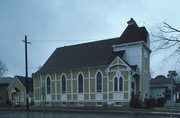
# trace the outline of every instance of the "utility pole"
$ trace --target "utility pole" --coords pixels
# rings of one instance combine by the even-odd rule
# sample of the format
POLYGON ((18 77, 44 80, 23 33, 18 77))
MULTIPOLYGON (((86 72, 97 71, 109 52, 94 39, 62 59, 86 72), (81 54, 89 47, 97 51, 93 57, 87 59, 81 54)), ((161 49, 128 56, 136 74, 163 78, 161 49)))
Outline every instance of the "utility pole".
POLYGON ((25 35, 25 40, 23 40, 21 41, 25 43, 25 65, 26 79, 26 106, 28 111, 29 109, 29 89, 28 91, 29 86, 28 73, 28 63, 27 50, 27 44, 31 44, 31 43, 27 41, 27 35, 25 35))
POLYGON ((171 98, 172 104, 170 110, 171 112, 171 118, 173 118, 173 114, 172 113, 173 113, 172 109, 173 103, 173 99, 174 87, 174 83, 173 85, 174 81, 174 77, 178 75, 177 74, 176 71, 169 71, 168 74, 169 72, 168 76, 170 77, 171 81, 171 98))

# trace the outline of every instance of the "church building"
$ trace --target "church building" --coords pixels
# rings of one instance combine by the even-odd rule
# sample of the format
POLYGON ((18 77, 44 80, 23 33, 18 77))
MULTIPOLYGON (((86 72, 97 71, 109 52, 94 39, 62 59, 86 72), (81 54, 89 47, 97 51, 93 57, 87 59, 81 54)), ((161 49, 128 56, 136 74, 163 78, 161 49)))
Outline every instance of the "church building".
POLYGON ((97 41, 61 47, 57 48, 41 68, 37 72, 33 73, 34 91, 34 101, 36 105, 42 105, 44 102, 47 105, 72 106, 107 106, 128 107, 133 96, 139 96, 139 99, 143 101, 150 96, 150 89, 149 84, 150 74, 149 70, 150 55, 151 51, 150 48, 149 35, 145 27, 139 27, 132 18, 128 22, 127 21, 128 25, 120 37, 97 41))

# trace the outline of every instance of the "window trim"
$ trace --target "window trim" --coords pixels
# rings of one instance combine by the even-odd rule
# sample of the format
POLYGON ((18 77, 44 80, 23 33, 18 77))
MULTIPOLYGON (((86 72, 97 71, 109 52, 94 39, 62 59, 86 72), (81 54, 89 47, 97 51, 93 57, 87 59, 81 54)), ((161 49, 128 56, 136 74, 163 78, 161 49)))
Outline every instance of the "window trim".
POLYGON ((66 94, 67 92, 67 77, 65 73, 62 73, 60 77, 60 93, 62 94, 66 94), (65 76, 65 81, 66 83, 65 88, 66 86, 65 92, 62 92, 62 77, 65 76))
POLYGON ((113 78, 113 92, 122 92, 124 91, 124 78, 122 74, 121 75, 121 71, 120 74, 117 74, 117 71, 113 78), (117 88, 118 86, 117 91, 114 90, 114 84, 115 86, 114 79, 117 78, 117 84, 118 82, 117 86, 117 88), (119 90, 120 85, 119 87, 119 81, 122 76, 122 91, 119 90))
POLYGON ((97 70, 95 76, 95 92, 100 93, 101 92, 103 92, 103 74, 101 70, 97 70), (100 79, 102 79, 101 82, 101 91, 99 92, 97 90, 97 74, 100 73, 102 78, 100 79))
POLYGON ((77 75, 77 93, 81 94, 84 93, 84 76, 83 72, 79 72, 77 75), (81 74, 83 78, 83 84, 82 82, 83 86, 82 85, 83 88, 83 92, 79 92, 79 75, 81 74))
POLYGON ((119 88, 118 83, 118 77, 116 75, 113 80, 113 91, 116 92, 118 92, 118 86, 119 88), (115 79, 117 79, 117 90, 115 91, 115 79))
POLYGON ((124 83, 123 85, 124 81, 124 80, 122 76, 120 76, 118 80, 119 80, 119 84, 120 84, 120 79, 122 79, 122 90, 120 90, 120 85, 119 85, 119 89, 118 87, 119 91, 123 91, 124 89, 123 90, 124 86, 124 83))
POLYGON ((50 75, 48 75, 50 74, 46 75, 46 79, 45 83, 46 83, 45 85, 46 89, 46 95, 51 95, 52 91, 52 80, 50 75), (50 79, 50 93, 47 93, 47 78, 49 77, 50 79))

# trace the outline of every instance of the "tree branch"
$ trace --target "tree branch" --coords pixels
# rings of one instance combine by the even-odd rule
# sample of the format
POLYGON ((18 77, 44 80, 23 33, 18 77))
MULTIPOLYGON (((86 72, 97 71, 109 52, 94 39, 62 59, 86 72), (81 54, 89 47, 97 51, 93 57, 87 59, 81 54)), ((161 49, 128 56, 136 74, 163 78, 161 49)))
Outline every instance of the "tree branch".
POLYGON ((180 32, 180 30, 177 29, 169 25, 168 23, 164 22, 164 27, 172 30, 176 32, 180 32))

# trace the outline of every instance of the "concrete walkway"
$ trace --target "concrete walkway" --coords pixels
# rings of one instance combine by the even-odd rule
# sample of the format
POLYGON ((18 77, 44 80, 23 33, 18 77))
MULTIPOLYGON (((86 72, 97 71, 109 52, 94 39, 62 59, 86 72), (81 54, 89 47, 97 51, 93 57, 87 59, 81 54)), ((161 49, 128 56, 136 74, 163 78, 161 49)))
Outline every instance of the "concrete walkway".
MULTIPOLYGON (((30 107, 30 110, 28 111, 35 112, 50 112, 67 113, 81 113, 98 114, 112 114, 129 115, 147 116, 163 116, 170 117, 172 113, 173 116, 180 117, 180 108, 178 107, 173 107, 171 111, 170 108, 166 107, 167 108, 160 108, 146 109, 142 109, 124 108, 103 108, 99 107, 91 108, 81 107, 75 108, 55 107, 30 107)), ((16 107, 10 108, 2 107, 1 106, 0 111, 26 111, 26 108, 24 107, 16 107)))

